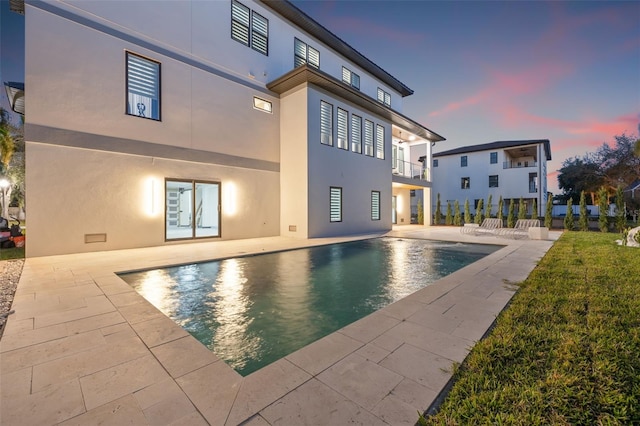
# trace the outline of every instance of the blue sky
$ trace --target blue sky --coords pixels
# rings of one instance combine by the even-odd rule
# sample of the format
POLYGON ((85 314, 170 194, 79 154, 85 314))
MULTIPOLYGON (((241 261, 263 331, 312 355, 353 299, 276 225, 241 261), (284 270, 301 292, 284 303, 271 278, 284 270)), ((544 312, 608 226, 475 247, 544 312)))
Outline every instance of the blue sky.
MULTIPOLYGON (((294 0, 295 5, 415 91, 414 95, 405 98, 403 113, 445 137, 447 141, 437 144, 436 151, 500 140, 550 138, 553 159, 549 165, 549 189, 557 194, 556 171, 567 158, 593 151, 604 142, 613 142, 613 136, 624 133, 637 135, 640 122, 640 1, 456 1, 294 0)), ((23 81, 21 59, 13 52, 25 47, 20 37, 22 17, 8 11, 8 1, 2 0, 0 10, 0 81, 23 81)), ((2 107, 9 107, 2 89, 2 107)))

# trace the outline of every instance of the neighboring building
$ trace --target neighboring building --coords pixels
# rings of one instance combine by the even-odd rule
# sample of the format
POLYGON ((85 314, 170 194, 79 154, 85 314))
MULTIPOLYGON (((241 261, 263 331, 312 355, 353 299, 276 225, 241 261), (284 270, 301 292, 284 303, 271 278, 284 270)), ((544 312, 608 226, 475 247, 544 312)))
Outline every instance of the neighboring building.
POLYGON ((640 179, 637 179, 629 185, 623 190, 623 193, 627 193, 630 195, 628 195, 630 199, 636 201, 636 200, 640 200, 640 179))
POLYGON ((45 1, 20 3, 25 12, 26 170, 28 233, 27 256, 34 256, 152 246, 214 238, 226 240, 280 235, 308 238, 388 231, 394 223, 410 223, 410 189, 424 189, 428 216, 431 183, 430 166, 432 143, 445 139, 401 113, 403 98, 414 92, 287 1, 226 1, 138 2, 109 2, 45 1))
POLYGON ((458 200, 462 209, 467 198, 473 214, 480 198, 486 203, 489 195, 492 195, 492 212, 496 214, 499 199, 502 195, 504 202, 504 212, 506 216, 510 200, 514 199, 517 208, 520 197, 524 199, 528 215, 532 213, 533 200, 536 200, 538 217, 544 216, 547 200, 547 161, 551 160, 550 142, 546 139, 534 140, 501 141, 453 149, 433 154, 432 164, 433 188, 432 202, 435 210, 436 194, 440 193, 443 213, 445 212, 447 201, 458 200))

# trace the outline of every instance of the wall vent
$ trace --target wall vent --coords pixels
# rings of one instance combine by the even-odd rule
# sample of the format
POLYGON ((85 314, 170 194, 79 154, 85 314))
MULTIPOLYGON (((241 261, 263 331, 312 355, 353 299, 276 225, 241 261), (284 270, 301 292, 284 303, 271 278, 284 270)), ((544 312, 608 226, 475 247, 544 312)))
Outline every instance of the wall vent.
POLYGON ((297 230, 297 226, 295 225, 289 225, 289 231, 292 232, 296 232, 297 230))
POLYGON ((89 243, 93 243, 106 242, 107 240, 107 234, 105 233, 99 233, 95 234, 85 234, 84 236, 85 244, 89 243))

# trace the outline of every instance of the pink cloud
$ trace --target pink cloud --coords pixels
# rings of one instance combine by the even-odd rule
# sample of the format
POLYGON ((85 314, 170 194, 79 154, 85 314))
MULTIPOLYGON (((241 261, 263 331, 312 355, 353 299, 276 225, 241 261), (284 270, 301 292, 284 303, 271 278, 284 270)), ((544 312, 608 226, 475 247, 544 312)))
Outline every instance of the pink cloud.
POLYGON ((451 102, 446 105, 442 108, 438 110, 430 112, 428 117, 433 117, 445 114, 456 111, 460 109, 468 106, 475 105, 490 98, 492 91, 491 89, 487 89, 481 91, 466 98, 458 101, 451 102))

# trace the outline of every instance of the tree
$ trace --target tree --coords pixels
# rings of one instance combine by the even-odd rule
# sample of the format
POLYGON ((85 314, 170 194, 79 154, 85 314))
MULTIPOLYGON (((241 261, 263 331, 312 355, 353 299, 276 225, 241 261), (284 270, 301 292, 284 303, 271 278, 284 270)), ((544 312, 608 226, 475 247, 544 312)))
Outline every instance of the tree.
POLYGON ((485 214, 487 218, 491 218, 492 216, 492 196, 493 195, 489 194, 486 207, 485 208, 485 214))
POLYGON ((467 223, 471 223, 472 221, 472 217, 470 211, 470 207, 468 197, 466 200, 465 198, 464 211, 464 222, 467 223))
POLYGON ((417 218, 418 224, 423 225, 424 223, 424 210, 423 206, 422 197, 418 197, 417 206, 417 218))
POLYGON ((570 197, 567 201, 567 209, 566 214, 564 220, 564 228, 567 230, 572 230, 574 226, 574 218, 573 211, 572 200, 570 197))
POLYGON ((2 209, 0 214, 5 218, 9 218, 8 211, 9 205, 16 190, 18 201, 21 205, 24 203, 24 139, 22 135, 22 126, 18 127, 11 124, 9 113, 4 109, 0 107, 0 178, 7 181, 8 185, 3 191, 3 196, 1 201, 0 199, 2 209), (21 155, 15 155, 18 151, 21 155))
POLYGON ((475 216, 474 220, 476 224, 481 224, 483 219, 483 199, 479 199, 478 202, 476 209, 475 216))
POLYGON ((622 186, 618 186, 616 190, 616 214, 615 221, 618 232, 623 232, 626 226, 626 214, 623 195, 623 190, 622 186))
POLYGON ((454 205, 454 213, 453 224, 456 226, 462 226, 462 219, 460 210, 460 206, 458 200, 455 200, 454 205))
POLYGON ((608 232, 608 196, 607 191, 605 187, 601 187, 598 193, 599 218, 599 228, 601 232, 608 232))
POLYGON ((582 191, 580 197, 580 213, 579 217, 578 226, 581 231, 588 231, 588 215, 587 211, 586 202, 585 192, 583 191, 582 191))
POLYGON ((518 218, 519 220, 524 219, 526 219, 526 211, 524 201, 522 197, 521 196, 519 200, 518 211, 518 218))
POLYGON ((531 218, 534 219, 538 219, 538 215, 537 200, 538 199, 534 198, 532 204, 532 211, 531 218))
POLYGON ((549 194, 547 198, 547 202, 545 211, 545 215, 544 226, 548 228, 549 229, 551 229, 553 221, 552 216, 552 209, 553 207, 552 196, 549 194))
POLYGON ((447 207, 446 211, 445 224, 448 225, 452 225, 453 223, 452 207, 450 201, 451 200, 447 200, 447 207))
POLYGON ((440 193, 438 193, 437 196, 436 211, 434 217, 435 225, 440 225, 441 220, 442 216, 441 208, 440 193))
POLYGON ((514 199, 512 198, 511 197, 508 210, 507 221, 507 227, 512 228, 515 226, 515 217, 514 213, 515 207, 514 199))
POLYGON ((498 205, 497 213, 496 217, 502 222, 504 215, 503 213, 504 203, 502 196, 500 194, 498 205))

